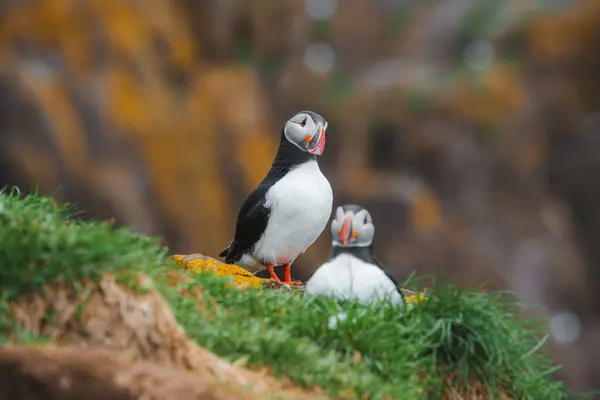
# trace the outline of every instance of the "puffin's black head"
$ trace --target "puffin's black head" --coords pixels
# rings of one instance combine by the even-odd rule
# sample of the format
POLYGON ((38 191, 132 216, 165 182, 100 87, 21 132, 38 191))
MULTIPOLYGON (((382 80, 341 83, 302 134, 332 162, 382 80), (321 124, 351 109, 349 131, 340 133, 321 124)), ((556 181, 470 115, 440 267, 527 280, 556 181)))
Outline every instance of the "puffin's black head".
POLYGON ((303 151, 315 155, 322 155, 325 147, 326 137, 326 131, 328 124, 324 118, 317 114, 311 111, 300 111, 287 121, 283 129, 284 138, 296 146, 303 151))
POLYGON ((331 230, 333 238, 333 245, 344 247, 366 247, 372 244, 375 230, 370 213, 365 209, 359 206, 349 204, 337 207, 335 217, 331 224, 331 230))

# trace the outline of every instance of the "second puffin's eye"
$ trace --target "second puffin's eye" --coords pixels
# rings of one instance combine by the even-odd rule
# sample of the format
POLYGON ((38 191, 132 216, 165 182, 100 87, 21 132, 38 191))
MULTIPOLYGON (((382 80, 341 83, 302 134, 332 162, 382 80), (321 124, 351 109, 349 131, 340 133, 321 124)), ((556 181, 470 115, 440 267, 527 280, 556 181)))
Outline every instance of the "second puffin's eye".
POLYGON ((301 126, 304 127, 305 127, 307 121, 307 117, 305 117, 300 123, 301 126))

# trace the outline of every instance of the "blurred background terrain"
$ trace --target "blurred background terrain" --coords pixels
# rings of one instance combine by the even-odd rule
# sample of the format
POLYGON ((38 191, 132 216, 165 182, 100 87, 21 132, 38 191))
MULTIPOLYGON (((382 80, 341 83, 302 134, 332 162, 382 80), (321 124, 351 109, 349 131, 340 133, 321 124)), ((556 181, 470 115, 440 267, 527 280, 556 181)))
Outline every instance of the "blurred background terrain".
MULTIPOLYGON (((352 202, 370 209, 377 227, 376 254, 402 280, 413 271, 451 278, 460 285, 489 281, 488 288, 514 290, 549 317, 550 349, 564 368, 559 374, 576 390, 597 389, 600 372, 600 76, 600 2, 596 0, 431 1, 419 0, 131 0, 3 0, 0 4, 0 186, 14 185, 76 203, 91 218, 111 218, 147 234, 163 236, 173 252, 216 256, 232 237, 237 211, 245 196, 262 178, 271 164, 283 122, 298 110, 312 109, 329 120, 327 146, 320 165, 334 187, 335 205, 352 202)), ((328 255, 330 237, 327 230, 313 247, 295 263, 298 278, 306 278, 328 255)))

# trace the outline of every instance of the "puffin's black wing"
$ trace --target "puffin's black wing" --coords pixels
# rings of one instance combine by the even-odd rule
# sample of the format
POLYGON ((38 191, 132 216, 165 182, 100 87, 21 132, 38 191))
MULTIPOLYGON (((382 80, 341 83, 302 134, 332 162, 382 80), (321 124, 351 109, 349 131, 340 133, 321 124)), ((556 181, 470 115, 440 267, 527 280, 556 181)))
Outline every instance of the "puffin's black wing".
POLYGON ((244 253, 248 253, 260 238, 267 226, 270 210, 264 206, 265 202, 265 196, 268 189, 267 185, 259 185, 246 199, 242 205, 237 219, 236 230, 233 240, 229 246, 220 253, 220 257, 225 257, 225 261, 230 264, 239 261, 244 253))

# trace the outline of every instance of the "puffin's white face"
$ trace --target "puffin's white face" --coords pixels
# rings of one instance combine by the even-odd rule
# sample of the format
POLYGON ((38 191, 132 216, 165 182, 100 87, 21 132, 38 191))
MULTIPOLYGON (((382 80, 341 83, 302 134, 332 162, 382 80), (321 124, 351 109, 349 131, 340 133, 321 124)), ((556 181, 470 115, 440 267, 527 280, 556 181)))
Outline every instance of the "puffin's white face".
POLYGON ((324 150, 326 139, 326 130, 328 125, 324 118, 314 112, 308 111, 304 111, 296 114, 291 119, 287 121, 284 127, 284 134, 287 140, 302 150, 311 154, 318 155, 322 155, 324 150))
POLYGON ((333 244, 344 247, 363 247, 371 245, 374 237, 375 230, 370 213, 365 209, 355 206, 339 206, 336 210, 336 215, 331 224, 331 230, 333 238, 333 244))

